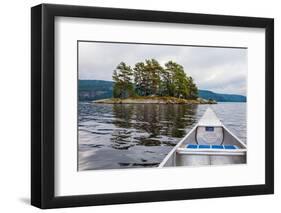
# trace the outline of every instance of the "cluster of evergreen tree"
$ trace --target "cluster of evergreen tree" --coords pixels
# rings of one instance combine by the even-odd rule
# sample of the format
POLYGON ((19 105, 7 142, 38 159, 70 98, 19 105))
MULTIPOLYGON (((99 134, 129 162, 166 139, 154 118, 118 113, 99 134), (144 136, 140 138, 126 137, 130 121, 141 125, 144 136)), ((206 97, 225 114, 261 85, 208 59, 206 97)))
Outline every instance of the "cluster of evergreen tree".
POLYGON ((112 77, 114 82, 115 82, 113 90, 113 97, 118 98, 126 98, 136 96, 168 96, 189 99, 196 99, 198 96, 198 90, 196 85, 191 77, 186 75, 182 66, 172 61, 167 62, 163 68, 156 59, 149 59, 144 62, 140 62, 135 64, 134 68, 128 65, 124 62, 121 62, 116 68, 113 73, 112 77))

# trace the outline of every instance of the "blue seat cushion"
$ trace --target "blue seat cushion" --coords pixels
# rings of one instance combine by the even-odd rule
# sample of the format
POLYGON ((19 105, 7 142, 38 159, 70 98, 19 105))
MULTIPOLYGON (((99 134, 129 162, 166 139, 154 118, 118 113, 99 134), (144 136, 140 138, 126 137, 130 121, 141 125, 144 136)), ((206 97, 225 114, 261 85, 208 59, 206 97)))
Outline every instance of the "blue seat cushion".
POLYGON ((234 145, 202 145, 192 144, 188 144, 187 143, 186 148, 193 149, 228 149, 228 150, 232 149, 236 149, 238 148, 234 145))
POLYGON ((212 149, 223 149, 224 148, 223 145, 212 145, 212 149))
POLYGON ((199 145, 199 147, 197 148, 208 149, 210 148, 210 145, 199 145))
POLYGON ((236 149, 236 146, 232 145, 224 145, 224 148, 227 149, 236 149))
POLYGON ((194 144, 189 144, 188 143, 187 148, 196 149, 198 148, 198 145, 194 144))

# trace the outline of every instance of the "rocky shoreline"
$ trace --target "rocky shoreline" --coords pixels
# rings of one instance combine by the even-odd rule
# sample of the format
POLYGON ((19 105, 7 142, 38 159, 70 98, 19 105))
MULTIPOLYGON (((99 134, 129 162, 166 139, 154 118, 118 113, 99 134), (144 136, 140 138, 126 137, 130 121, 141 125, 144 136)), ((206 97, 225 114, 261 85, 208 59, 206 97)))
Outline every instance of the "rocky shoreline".
POLYGON ((135 97, 133 98, 127 98, 123 99, 117 98, 104 99, 98 100, 93 101, 93 103, 110 104, 216 104, 217 102, 213 100, 207 100, 200 98, 195 99, 197 100, 191 100, 178 98, 172 97, 135 97))

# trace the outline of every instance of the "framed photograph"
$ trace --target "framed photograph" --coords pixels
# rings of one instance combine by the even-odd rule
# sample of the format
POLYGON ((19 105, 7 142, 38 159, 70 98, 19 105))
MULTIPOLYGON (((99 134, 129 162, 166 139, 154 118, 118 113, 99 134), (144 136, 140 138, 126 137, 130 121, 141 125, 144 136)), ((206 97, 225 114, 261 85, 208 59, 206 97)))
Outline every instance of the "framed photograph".
POLYGON ((208 198, 249 195, 270 194, 274 192, 274 20, 270 18, 244 17, 186 13, 93 7, 43 4, 31 8, 31 90, 32 101, 31 180, 31 204, 40 208, 51 208, 98 205, 208 198))

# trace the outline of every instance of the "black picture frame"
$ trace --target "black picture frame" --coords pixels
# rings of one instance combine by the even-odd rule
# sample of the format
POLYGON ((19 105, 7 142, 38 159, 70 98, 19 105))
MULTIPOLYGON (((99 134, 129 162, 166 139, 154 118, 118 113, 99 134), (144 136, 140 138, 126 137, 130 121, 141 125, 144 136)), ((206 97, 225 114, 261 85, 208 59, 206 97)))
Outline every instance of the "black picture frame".
POLYGON ((31 204, 37 207, 45 209, 52 208, 114 204, 148 202, 175 200, 237 196, 268 194, 274 193, 274 20, 270 18, 263 18, 217 15, 171 12, 107 8, 97 7, 74 6, 46 4, 42 4, 31 8, 31 204), (152 191, 123 193, 63 196, 57 197, 54 195, 55 183, 54 156, 55 144, 55 105, 54 64, 55 56, 54 52, 55 48, 54 39, 54 21, 57 16, 69 17, 92 18, 154 22, 191 24, 244 27, 259 28, 264 28, 266 36, 265 61, 266 106, 265 111, 266 116, 265 141, 265 184, 257 185, 214 187, 216 188, 183 189, 175 190, 152 191))

